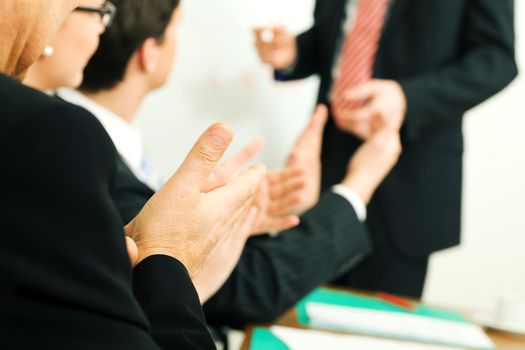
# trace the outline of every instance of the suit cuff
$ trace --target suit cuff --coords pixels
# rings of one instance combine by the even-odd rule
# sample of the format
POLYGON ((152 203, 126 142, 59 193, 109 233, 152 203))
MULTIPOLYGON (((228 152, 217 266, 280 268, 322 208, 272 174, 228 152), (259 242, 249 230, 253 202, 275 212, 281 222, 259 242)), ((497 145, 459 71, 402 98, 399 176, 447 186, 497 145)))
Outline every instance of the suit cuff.
POLYGON ((367 211, 366 206, 362 198, 354 191, 350 188, 346 186, 340 184, 332 187, 332 192, 336 193, 347 200, 353 207, 360 222, 365 222, 367 217, 367 211))
POLYGON ((133 277, 133 289, 135 296, 145 311, 149 319, 148 311, 152 310, 156 311, 163 308, 168 309, 178 303, 188 308, 192 307, 196 310, 195 313, 199 313, 201 307, 198 295, 186 268, 181 262, 171 257, 160 255, 155 255, 145 259, 135 267, 133 277))
POLYGON ((274 79, 277 81, 284 81, 288 80, 289 76, 291 76, 295 71, 297 67, 299 60, 299 53, 297 52, 295 60, 292 64, 285 68, 277 70, 274 71, 274 79))

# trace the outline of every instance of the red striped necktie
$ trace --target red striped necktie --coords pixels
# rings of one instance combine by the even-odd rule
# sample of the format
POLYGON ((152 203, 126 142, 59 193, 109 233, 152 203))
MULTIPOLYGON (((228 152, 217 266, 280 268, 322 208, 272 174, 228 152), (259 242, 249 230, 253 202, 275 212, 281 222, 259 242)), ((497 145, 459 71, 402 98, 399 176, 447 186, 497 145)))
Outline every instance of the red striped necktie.
POLYGON ((346 36, 341 55, 339 71, 336 76, 332 91, 332 106, 334 113, 337 119, 337 111, 343 109, 352 109, 360 106, 354 102, 345 100, 344 95, 347 90, 362 84, 372 79, 373 67, 385 21, 389 0, 358 0, 359 2, 353 29, 346 36))

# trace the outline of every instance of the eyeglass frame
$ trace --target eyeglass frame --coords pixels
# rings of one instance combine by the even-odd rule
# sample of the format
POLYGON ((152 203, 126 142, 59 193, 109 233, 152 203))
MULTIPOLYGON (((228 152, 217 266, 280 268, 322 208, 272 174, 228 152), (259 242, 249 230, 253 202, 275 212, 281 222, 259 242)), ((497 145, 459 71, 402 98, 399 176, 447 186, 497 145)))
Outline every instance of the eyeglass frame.
POLYGON ((81 6, 77 7, 74 11, 89 13, 98 13, 101 17, 102 23, 106 29, 111 26, 115 17, 117 10, 114 4, 107 0, 102 6, 97 8, 93 7, 85 7, 81 6))

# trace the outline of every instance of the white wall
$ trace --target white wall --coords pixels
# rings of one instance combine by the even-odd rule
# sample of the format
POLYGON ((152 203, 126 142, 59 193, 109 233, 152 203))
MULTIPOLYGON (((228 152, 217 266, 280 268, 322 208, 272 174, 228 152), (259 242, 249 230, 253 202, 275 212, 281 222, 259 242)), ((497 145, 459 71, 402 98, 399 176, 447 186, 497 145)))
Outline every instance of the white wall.
MULTIPOLYGON (((231 150, 237 150, 258 134, 267 139, 267 146, 259 160, 274 168, 280 165, 296 136, 305 124, 313 107, 318 81, 314 78, 301 83, 279 84, 273 82, 270 70, 259 63, 252 45, 251 27, 255 24, 278 22, 287 23, 292 30, 298 31, 310 26, 314 0, 225 0, 194 0, 183 2, 184 17, 180 32, 179 53, 173 74, 167 87, 149 98, 140 114, 139 123, 145 134, 147 148, 166 177, 176 168, 201 131, 212 122, 221 119, 231 124, 236 132, 236 139, 231 150)), ((433 256, 424 298, 430 302, 472 309, 490 309, 498 293, 514 292, 525 296, 525 145, 525 81, 522 77, 503 93, 468 114, 465 124, 466 142, 463 246, 433 256)), ((525 2, 517 0, 519 59, 523 71, 525 69, 525 2)))

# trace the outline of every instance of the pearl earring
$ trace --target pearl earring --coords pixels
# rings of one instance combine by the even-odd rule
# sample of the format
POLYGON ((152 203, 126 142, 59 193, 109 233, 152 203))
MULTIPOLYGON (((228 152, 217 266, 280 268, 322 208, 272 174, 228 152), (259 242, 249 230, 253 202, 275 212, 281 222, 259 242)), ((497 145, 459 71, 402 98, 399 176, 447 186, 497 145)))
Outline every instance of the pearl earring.
POLYGON ((52 56, 53 56, 54 52, 54 48, 51 46, 47 46, 44 48, 43 55, 44 57, 48 58, 52 56))

